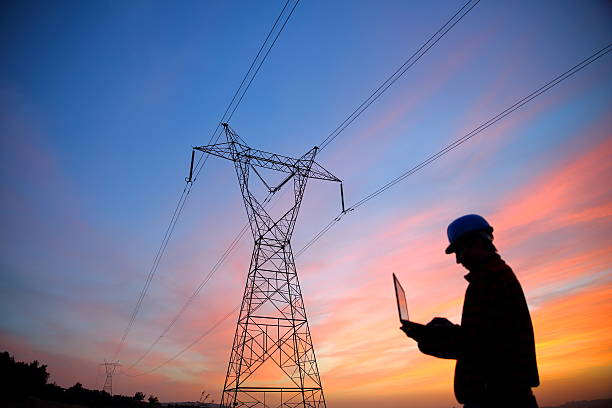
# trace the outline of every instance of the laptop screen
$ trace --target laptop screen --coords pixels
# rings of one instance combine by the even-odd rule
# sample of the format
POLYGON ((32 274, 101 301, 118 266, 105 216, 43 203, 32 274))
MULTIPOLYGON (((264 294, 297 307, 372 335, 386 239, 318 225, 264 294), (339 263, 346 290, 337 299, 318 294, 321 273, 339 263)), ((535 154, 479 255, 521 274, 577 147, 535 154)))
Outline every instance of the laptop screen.
POLYGON ((405 293, 395 274, 393 274, 393 277, 399 314, 400 320, 403 321, 409 321, 407 305, 405 293))

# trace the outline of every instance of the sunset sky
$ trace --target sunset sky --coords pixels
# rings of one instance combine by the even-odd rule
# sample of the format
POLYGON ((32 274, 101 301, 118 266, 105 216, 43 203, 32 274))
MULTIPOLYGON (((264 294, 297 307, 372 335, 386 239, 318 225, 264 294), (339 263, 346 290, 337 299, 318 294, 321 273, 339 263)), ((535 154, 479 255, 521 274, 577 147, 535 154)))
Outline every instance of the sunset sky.
MULTIPOLYGON (((47 364, 53 381, 66 388, 78 381, 90 389, 103 387, 102 361, 113 358, 187 176, 191 146, 205 145, 285 1, 102 1, 5 1, 0 17, 0 115, 1 198, 0 347, 21 360, 39 360, 47 364)), ((424 323, 439 315, 459 323, 466 284, 463 268, 445 253, 447 223, 466 213, 481 213, 495 227, 495 243, 522 283, 533 319, 541 385, 534 391, 541 405, 612 397, 612 52, 434 163, 347 215, 296 261, 327 403, 330 408, 400 407, 449 408, 456 404, 452 389, 454 362, 424 356, 400 330, 390 274, 396 273, 405 287, 412 319, 424 323)), ((316 158, 319 163, 343 180, 347 205, 352 204, 592 54, 612 42, 612 4, 608 1, 482 1, 442 40, 316 158)), ((301 0, 230 124, 253 147, 297 158, 318 144, 465 3, 461 1, 339 1, 301 0)), ((253 241, 247 234, 176 324, 143 361, 129 369, 169 323, 248 220, 231 162, 211 157, 193 188, 173 237, 118 358, 124 366, 113 380, 116 394, 153 393, 163 401, 197 400, 204 389, 220 400, 237 317, 233 315, 177 359, 150 373, 209 329, 241 302, 253 241)), ((310 180, 292 242, 295 253, 341 211, 338 184, 310 180)))

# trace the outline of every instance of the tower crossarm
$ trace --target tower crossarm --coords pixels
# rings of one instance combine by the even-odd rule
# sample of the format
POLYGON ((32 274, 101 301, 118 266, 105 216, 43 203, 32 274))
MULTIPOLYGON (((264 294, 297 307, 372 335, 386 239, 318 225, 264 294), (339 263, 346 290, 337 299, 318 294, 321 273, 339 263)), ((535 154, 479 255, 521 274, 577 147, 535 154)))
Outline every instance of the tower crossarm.
MULTIPOLYGON (((196 147, 193 149, 236 162, 240 162, 245 164, 283 172, 293 175, 299 173, 303 176, 316 179, 340 182, 342 181, 311 159, 301 158, 298 159, 254 149, 240 143, 234 141, 196 147)), ((313 150, 318 150, 318 147, 314 147, 313 150)))

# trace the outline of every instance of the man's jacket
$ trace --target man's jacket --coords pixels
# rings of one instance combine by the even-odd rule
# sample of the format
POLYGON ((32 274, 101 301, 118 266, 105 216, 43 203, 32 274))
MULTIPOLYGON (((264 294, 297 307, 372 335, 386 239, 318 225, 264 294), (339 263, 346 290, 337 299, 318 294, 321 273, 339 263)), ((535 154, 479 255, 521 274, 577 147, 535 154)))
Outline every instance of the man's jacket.
POLYGON ((495 253, 481 265, 468 273, 465 277, 469 283, 464 302, 461 325, 428 325, 423 335, 419 340, 419 348, 423 353, 442 358, 456 359, 454 387, 457 400, 461 403, 483 401, 493 398, 515 398, 530 392, 530 388, 539 385, 532 323, 524 295, 519 283, 511 268, 495 253))

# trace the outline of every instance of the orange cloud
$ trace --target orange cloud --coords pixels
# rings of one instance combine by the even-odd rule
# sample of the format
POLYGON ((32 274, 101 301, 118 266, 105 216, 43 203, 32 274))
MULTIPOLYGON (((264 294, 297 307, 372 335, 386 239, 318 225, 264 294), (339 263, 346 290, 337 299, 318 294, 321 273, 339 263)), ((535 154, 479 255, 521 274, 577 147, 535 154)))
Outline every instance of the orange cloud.
MULTIPOLYGON (((363 227, 352 236, 364 236, 344 241, 341 252, 326 261, 301 259, 298 266, 304 286, 316 285, 317 291, 304 291, 314 344, 328 400, 340 407, 349 407, 357 401, 363 401, 378 394, 381 407, 408 404, 424 407, 453 406, 452 383, 453 362, 433 359, 419 353, 414 343, 399 331, 390 277, 390 272, 397 272, 407 288, 410 308, 415 320, 425 322, 435 316, 446 316, 456 321, 460 317, 462 297, 466 284, 462 277, 464 272, 443 252, 445 220, 457 211, 451 202, 441 201, 408 217, 387 214, 380 225, 363 227)), ((574 154, 538 175, 527 185, 498 197, 489 217, 496 227, 496 239, 503 254, 510 254, 509 260, 522 282, 533 312, 542 384, 536 391, 541 403, 563 402, 573 396, 601 396, 610 380, 610 338, 600 320, 610 316, 610 283, 604 272, 610 269, 612 246, 608 239, 575 241, 574 236, 587 237, 610 229, 610 205, 605 182, 610 174, 611 142, 604 140, 574 154), (559 234, 559 240, 543 246, 533 245, 534 241, 549 241, 549 235, 561 228, 573 228, 573 234, 559 234)), ((224 378, 235 322, 234 317, 194 348, 155 373, 134 379, 123 378, 126 389, 153 384, 165 400, 184 399, 183 395, 197 395, 202 387, 217 396, 224 378)), ((221 292, 227 284, 211 281, 212 285, 180 324, 175 333, 171 333, 145 361, 144 368, 151 368, 167 359, 207 328, 218 316, 236 305, 240 294, 206 299, 207 294, 221 292)), ((241 290, 246 271, 243 261, 224 267, 241 290)), ((609 126, 605 122, 592 127, 589 137, 601 140, 601 132, 609 126)), ((184 268, 196 270, 199 261, 195 261, 184 268)), ((130 350, 128 356, 137 355, 136 350, 130 350)))
MULTIPOLYGON (((523 283, 533 313, 542 383, 536 391, 542 403, 564 402, 572 397, 605 397, 611 378, 609 320, 612 315, 611 287, 609 271, 612 264, 612 244, 609 239, 611 207, 608 181, 612 173, 612 140, 601 136, 610 129, 609 120, 599 122, 583 133, 584 137, 598 141, 585 149, 573 149, 574 153, 540 174, 524 187, 500 197, 495 211, 488 216, 495 225, 501 251, 511 253, 511 263, 523 283), (572 233, 555 234, 560 230, 572 228, 572 233), (532 245, 540 239, 547 245, 532 245), (575 237, 583 238, 578 244, 575 237)), ((410 305, 414 305, 416 320, 425 320, 437 315, 458 316, 461 308, 461 295, 465 285, 455 267, 441 251, 440 217, 446 216, 449 203, 441 203, 439 207, 427 209, 417 215, 386 222, 373 234, 359 241, 352 241, 347 249, 358 268, 350 273, 363 279, 360 284, 346 283, 328 306, 329 314, 314 327, 322 338, 318 343, 320 362, 328 386, 344 398, 382 390, 399 389, 405 403, 417 396, 409 390, 435 389, 439 398, 452 388, 452 362, 443 362, 420 356, 414 345, 398 331, 389 279, 390 271, 399 271, 408 281, 410 305), (386 250, 373 252, 374 247, 386 250)), ((342 270, 342 261, 334 266, 342 270)))
POLYGON ((532 313, 536 332, 538 361, 542 385, 538 390, 539 394, 551 403, 560 403, 566 401, 572 395, 580 395, 583 399, 610 397, 609 388, 612 378, 612 334, 609 323, 612 316, 612 284, 609 283, 599 287, 595 286, 547 303, 532 313))
POLYGON ((551 169, 525 188, 508 196, 509 202, 493 216, 499 229, 512 230, 531 226, 529 237, 535 233, 558 229, 581 222, 603 220, 612 216, 612 204, 608 201, 610 197, 609 180, 612 175, 612 163, 609 159, 612 155, 612 139, 606 139, 576 159, 551 169), (539 226, 534 231, 533 226, 539 226))

